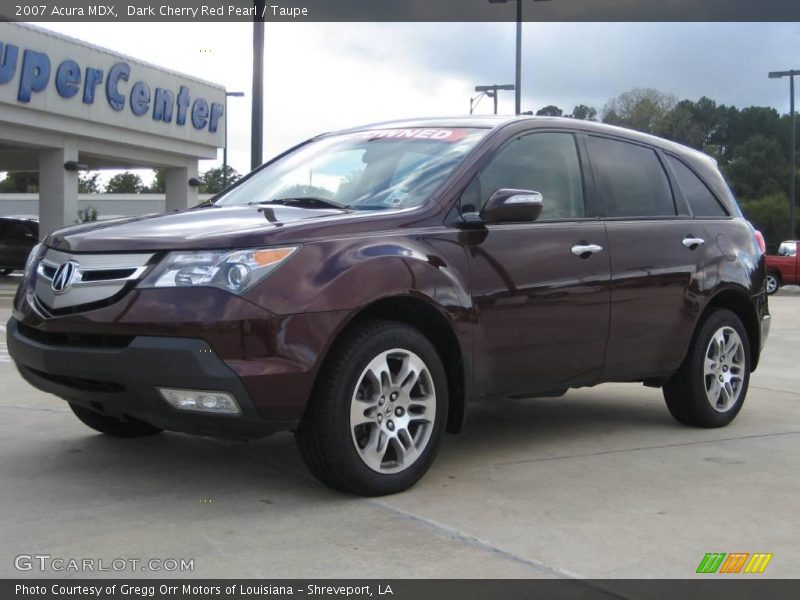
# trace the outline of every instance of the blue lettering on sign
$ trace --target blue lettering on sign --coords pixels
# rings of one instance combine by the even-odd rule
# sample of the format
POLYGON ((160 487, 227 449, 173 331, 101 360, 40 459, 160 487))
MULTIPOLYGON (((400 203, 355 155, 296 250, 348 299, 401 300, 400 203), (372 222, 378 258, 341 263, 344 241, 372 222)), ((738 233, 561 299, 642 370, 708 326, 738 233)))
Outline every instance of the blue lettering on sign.
POLYGON ((5 45, 0 42, 0 85, 9 82, 13 77, 16 70, 16 65, 18 53, 18 48, 14 45, 5 45))
POLYGON ((213 133, 217 131, 218 127, 218 123, 219 119, 223 116, 224 112, 224 106, 218 103, 211 103, 211 111, 209 123, 209 132, 213 133))
POLYGON ((152 116, 153 120, 157 120, 171 123, 174 100, 174 95, 172 91, 157 87, 155 91, 155 96, 152 116))
POLYGON ((131 110, 135 115, 140 116, 144 114, 148 111, 150 98, 150 87, 145 83, 140 81, 134 84, 131 90, 130 103, 131 101, 131 110))
POLYGON ((203 98, 198 98, 193 102, 191 117, 193 126, 197 129, 203 129, 206 125, 208 121, 209 109, 208 104, 203 98))
POLYGON ((106 96, 109 104, 115 111, 121 111, 124 107, 125 100, 124 96, 120 93, 118 88, 119 80, 128 81, 130 72, 130 66, 125 62, 115 64, 109 71, 108 77, 106 83, 106 96))
POLYGON ((18 94, 18 100, 21 102, 29 102, 33 92, 40 92, 44 90, 50 78, 50 61, 48 56, 43 53, 30 50, 25 50, 23 57, 18 94))
POLYGON ((180 86, 180 88, 177 100, 177 105, 178 109, 176 119, 176 124, 181 126, 185 124, 186 120, 186 114, 189 103, 189 89, 185 86, 180 86))
POLYGON ((56 73, 56 88, 59 94, 65 98, 70 98, 76 95, 79 90, 79 84, 81 80, 81 71, 79 66, 74 60, 65 60, 59 66, 56 73))
POLYGON ((94 69, 90 67, 86 67, 86 84, 83 88, 83 104, 94 104, 94 91, 103 81, 103 69, 94 69))
MULTIPOLYGON (((103 69, 86 66, 84 70, 79 63, 71 59, 64 59, 55 68, 54 87, 59 96, 68 100, 81 94, 82 103, 89 105, 94 105, 97 87, 104 83, 106 99, 110 107, 117 112, 123 111, 128 98, 131 113, 138 117, 150 112, 152 120, 165 123, 174 123, 178 126, 185 126, 188 119, 194 129, 217 133, 221 119, 225 118, 224 105, 220 103, 210 103, 203 97, 193 98, 188 86, 182 84, 176 93, 172 90, 156 86, 153 95, 147 82, 134 80, 128 93, 126 84, 131 79, 131 66, 126 62, 118 62, 111 67, 106 75, 103 69)), ((51 76, 53 66, 47 53, 25 49, 22 56, 17 94, 17 101, 28 104, 34 95, 47 89, 51 76)), ((0 85, 10 83, 16 75, 20 49, 16 45, 0 43, 0 85)))

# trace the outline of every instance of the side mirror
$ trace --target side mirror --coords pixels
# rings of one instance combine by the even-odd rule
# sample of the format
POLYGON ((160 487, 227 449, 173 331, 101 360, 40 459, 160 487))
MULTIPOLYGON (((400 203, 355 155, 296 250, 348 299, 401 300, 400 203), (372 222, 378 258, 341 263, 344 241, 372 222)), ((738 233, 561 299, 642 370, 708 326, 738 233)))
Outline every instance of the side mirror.
POLYGON ((543 197, 541 193, 529 190, 509 189, 504 188, 494 192, 487 201, 480 213, 481 219, 486 223, 521 222, 535 221, 541 214, 543 207, 543 197))

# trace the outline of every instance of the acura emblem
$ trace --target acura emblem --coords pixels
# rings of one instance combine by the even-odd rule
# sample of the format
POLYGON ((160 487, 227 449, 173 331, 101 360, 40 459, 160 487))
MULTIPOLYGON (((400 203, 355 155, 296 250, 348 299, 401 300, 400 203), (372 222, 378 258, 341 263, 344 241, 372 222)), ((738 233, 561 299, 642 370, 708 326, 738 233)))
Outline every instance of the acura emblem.
POLYGON ((67 292, 78 272, 79 265, 77 262, 70 260, 58 267, 53 277, 51 284, 52 290, 58 294, 67 292))

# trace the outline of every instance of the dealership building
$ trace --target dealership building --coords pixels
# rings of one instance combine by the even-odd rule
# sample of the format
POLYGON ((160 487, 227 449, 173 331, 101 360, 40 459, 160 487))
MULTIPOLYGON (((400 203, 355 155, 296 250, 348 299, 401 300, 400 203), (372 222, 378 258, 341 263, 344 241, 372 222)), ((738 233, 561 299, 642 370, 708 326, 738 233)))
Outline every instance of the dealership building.
POLYGON ((41 234, 76 221, 79 206, 78 175, 81 170, 153 168, 165 169, 166 195, 164 206, 166 210, 183 209, 198 203, 198 160, 215 159, 226 138, 225 89, 221 86, 168 70, 27 24, 0 22, 0 171, 39 171, 38 210, 41 234))

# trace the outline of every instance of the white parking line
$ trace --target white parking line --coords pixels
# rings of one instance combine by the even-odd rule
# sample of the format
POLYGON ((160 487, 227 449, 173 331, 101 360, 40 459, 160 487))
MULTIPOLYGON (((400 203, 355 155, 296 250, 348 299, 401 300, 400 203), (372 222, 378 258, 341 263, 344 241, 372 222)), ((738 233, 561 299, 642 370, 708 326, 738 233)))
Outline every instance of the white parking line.
POLYGON ((8 363, 13 362, 9 355, 7 346, 6 341, 6 324, 0 324, 0 363, 8 363))

